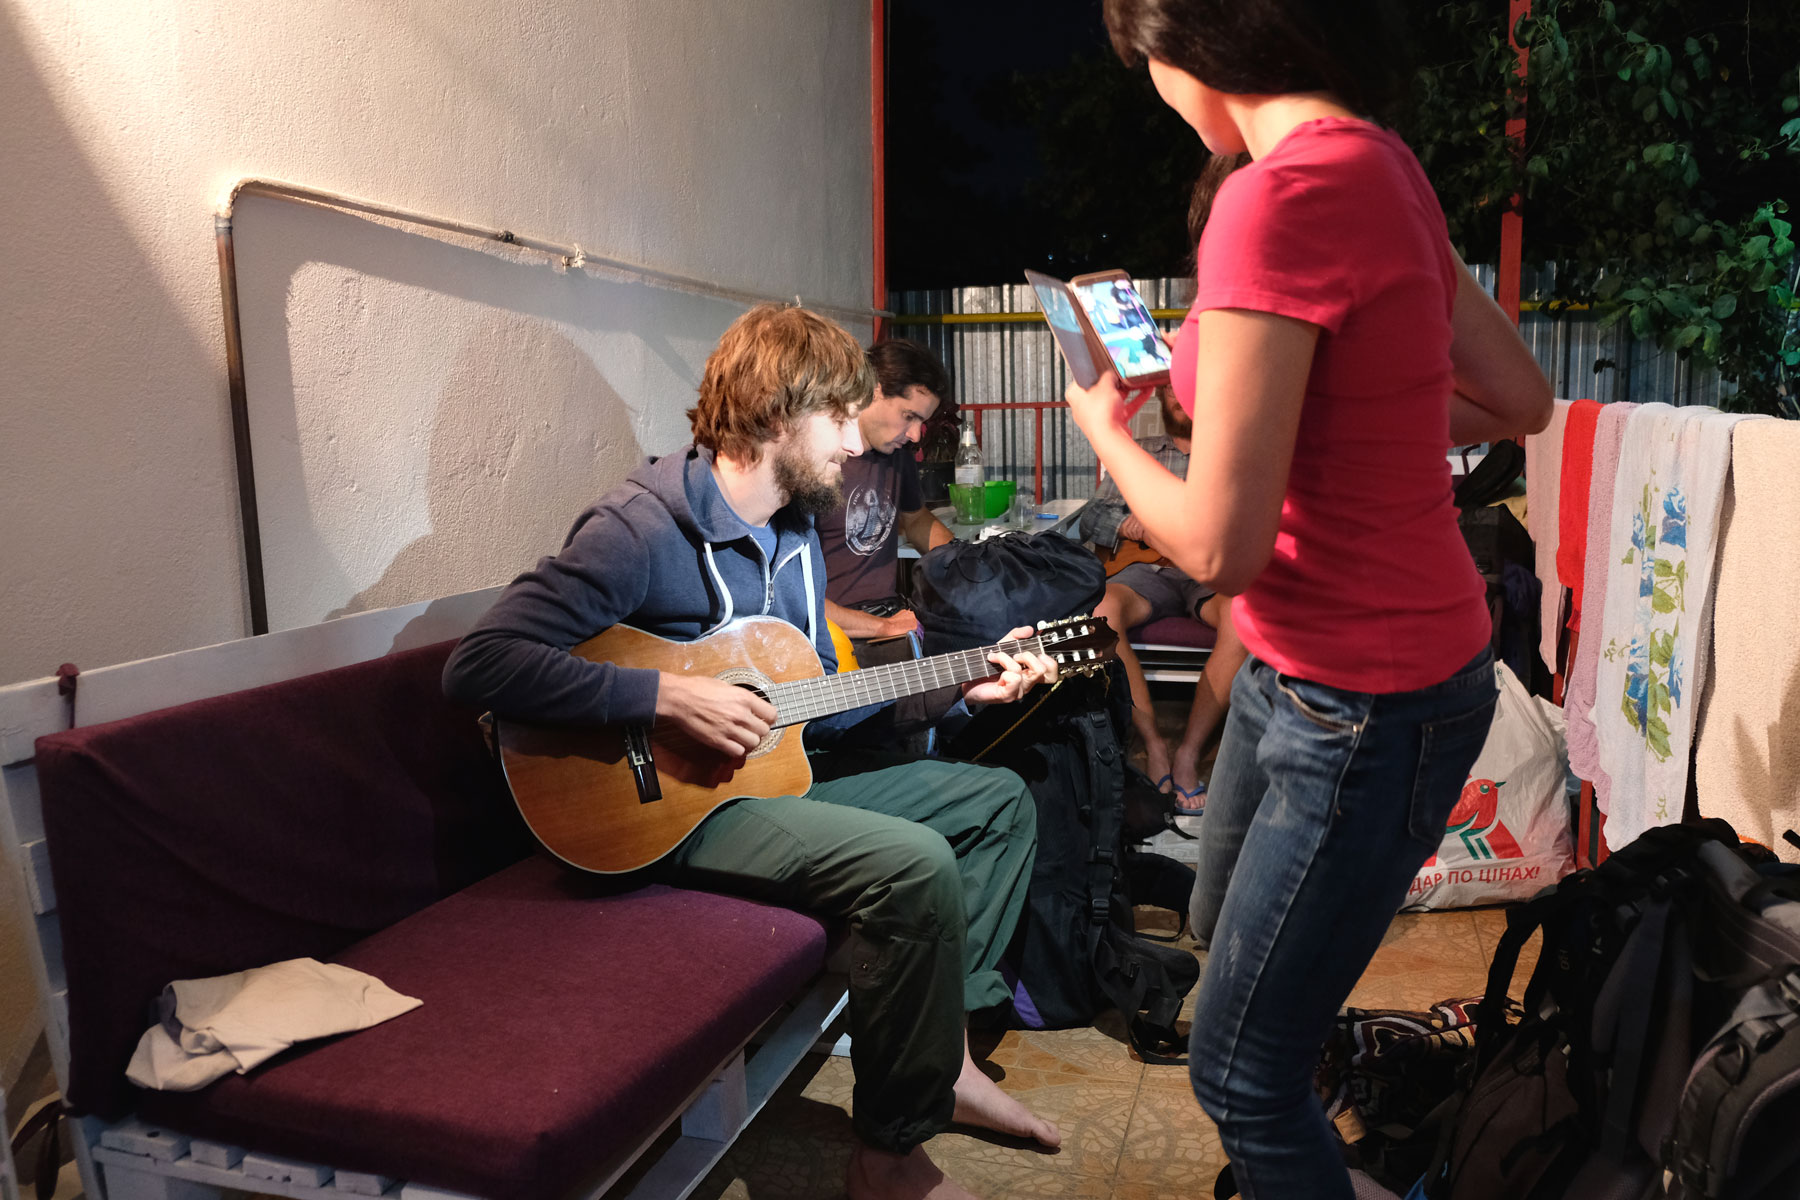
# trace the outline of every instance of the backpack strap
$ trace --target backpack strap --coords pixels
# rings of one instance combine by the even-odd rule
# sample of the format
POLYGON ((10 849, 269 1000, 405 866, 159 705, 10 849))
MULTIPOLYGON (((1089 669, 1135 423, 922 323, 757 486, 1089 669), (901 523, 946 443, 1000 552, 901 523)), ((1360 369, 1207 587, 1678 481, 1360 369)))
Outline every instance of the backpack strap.
MULTIPOLYGON (((1528 901, 1507 911, 1507 927, 1497 945, 1488 975, 1485 993, 1476 1010, 1477 1073, 1491 1062, 1512 1026, 1508 1016, 1509 998, 1520 952, 1527 941, 1554 915, 1563 912, 1574 903, 1571 877, 1554 889, 1546 890, 1528 901)), ((1537 1005, 1528 993, 1525 1011, 1527 1020, 1537 1015, 1537 1005)))
MULTIPOLYGON (((1113 919, 1113 898, 1122 862, 1124 763, 1116 735, 1105 711, 1089 709, 1074 718, 1089 760, 1093 799, 1087 897, 1087 941, 1097 980, 1107 998, 1125 1017, 1132 1046, 1145 1062, 1161 1065, 1185 1064, 1186 1057, 1166 1055, 1163 1048, 1177 1040, 1174 1025, 1186 989, 1176 987, 1170 962, 1160 959, 1161 947, 1133 946, 1137 953, 1123 954, 1113 938, 1122 936, 1136 942, 1134 930, 1116 928, 1113 919)), ((1192 962, 1186 952, 1173 952, 1192 962)))

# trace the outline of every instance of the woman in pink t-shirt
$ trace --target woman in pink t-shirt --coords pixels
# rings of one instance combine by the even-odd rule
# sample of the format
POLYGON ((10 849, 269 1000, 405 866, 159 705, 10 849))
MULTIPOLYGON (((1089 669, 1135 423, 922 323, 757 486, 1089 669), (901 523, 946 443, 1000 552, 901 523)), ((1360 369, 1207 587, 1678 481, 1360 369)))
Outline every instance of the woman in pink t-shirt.
POLYGON ((1541 430, 1551 414, 1551 391, 1526 346, 1451 249, 1437 199, 1412 154, 1393 132, 1372 121, 1398 93, 1403 77, 1390 49, 1403 41, 1384 0, 1105 0, 1106 23, 1122 59, 1146 60, 1158 92, 1215 153, 1252 156, 1220 186, 1198 248, 1196 299, 1175 347, 1175 393, 1194 418, 1193 451, 1185 481, 1164 470, 1132 440, 1116 383, 1069 391, 1072 412, 1155 544, 1190 575, 1236 597, 1232 617, 1252 657, 1238 675, 1209 794, 1192 915, 1196 935, 1212 948, 1193 1023, 1190 1070, 1198 1099, 1217 1124, 1245 1198, 1351 1198, 1352 1188, 1311 1088, 1312 1071, 1336 1011, 1370 960, 1417 869, 1435 848, 1491 722, 1495 692, 1484 589, 1457 528, 1446 448, 1541 430))

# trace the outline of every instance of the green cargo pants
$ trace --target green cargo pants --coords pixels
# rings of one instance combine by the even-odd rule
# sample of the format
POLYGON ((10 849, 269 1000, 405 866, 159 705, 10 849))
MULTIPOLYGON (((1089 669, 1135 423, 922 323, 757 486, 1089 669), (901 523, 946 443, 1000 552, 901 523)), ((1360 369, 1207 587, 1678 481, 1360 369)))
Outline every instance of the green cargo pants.
POLYGON ((903 1153, 949 1126, 963 1054, 965 1013, 1004 1002, 1011 995, 996 966, 1021 914, 1035 847, 1035 807, 1026 785, 1007 769, 858 752, 813 755, 814 785, 805 796, 739 800, 710 815, 655 871, 668 882, 754 898, 847 920, 851 937, 850 1017, 856 1131, 867 1144, 903 1153))

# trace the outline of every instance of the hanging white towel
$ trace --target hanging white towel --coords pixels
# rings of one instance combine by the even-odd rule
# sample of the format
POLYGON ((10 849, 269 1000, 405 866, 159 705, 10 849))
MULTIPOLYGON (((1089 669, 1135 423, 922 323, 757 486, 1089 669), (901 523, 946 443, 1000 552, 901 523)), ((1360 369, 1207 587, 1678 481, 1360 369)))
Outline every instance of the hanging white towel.
POLYGON ((1563 615, 1563 590, 1556 572, 1556 553, 1558 548, 1562 449, 1565 425, 1572 402, 1557 398, 1549 424, 1543 432, 1525 437, 1527 526, 1534 543, 1534 568, 1541 585, 1540 618, 1540 654, 1545 664, 1555 671, 1557 663, 1557 647, 1563 615))
POLYGON ((233 1071, 242 1074, 297 1042, 368 1028, 420 1006, 421 1000, 401 995, 367 973, 303 957, 224 976, 171 982, 160 997, 161 1020, 144 1033, 126 1071, 128 1079, 142 1087, 175 1091, 195 1091, 233 1071))
POLYGON ((1607 552, 1611 555, 1597 671, 1594 713, 1600 764, 1612 782, 1606 837, 1612 847, 1624 846, 1650 827, 1680 821, 1685 797, 1698 688, 1707 667, 1719 514, 1730 466, 1731 430, 1745 417, 1708 408, 1648 404, 1628 417, 1615 484, 1607 552))
POLYGON ((1700 815, 1727 819, 1741 835, 1767 845, 1788 862, 1800 862, 1800 849, 1782 839, 1784 830, 1800 828, 1800 618, 1794 601, 1800 594, 1800 555, 1795 552, 1796 531, 1800 531, 1800 490, 1793 477, 1800 460, 1800 422, 1760 421, 1738 426, 1733 439, 1732 474, 1720 537, 1712 657, 1696 735, 1696 777, 1700 815))

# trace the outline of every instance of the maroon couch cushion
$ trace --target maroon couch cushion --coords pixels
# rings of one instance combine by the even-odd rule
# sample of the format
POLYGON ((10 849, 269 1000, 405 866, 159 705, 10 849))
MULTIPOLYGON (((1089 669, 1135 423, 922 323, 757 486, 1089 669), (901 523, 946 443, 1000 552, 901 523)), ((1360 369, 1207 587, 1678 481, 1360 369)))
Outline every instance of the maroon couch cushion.
POLYGON ((297 956, 325 958, 525 856, 531 844, 476 725, 477 714, 444 701, 438 679, 450 647, 445 643, 255 689, 38 739, 37 764, 67 972, 72 1064, 67 1100, 79 1109, 116 1117, 136 1095, 122 1075, 155 998, 170 980, 222 974, 297 956))
POLYGON ((1167 645, 1210 650, 1215 644, 1216 632, 1212 626, 1189 617, 1176 616, 1162 618, 1135 628, 1129 633, 1132 645, 1167 645))
POLYGON ((424 1005, 385 1024, 285 1054, 246 1076, 229 1076, 201 1093, 145 1093, 138 1109, 146 1118, 188 1132, 268 1151, 507 1200, 556 1198, 649 1133, 823 965, 827 937, 816 918, 740 899, 655 886, 621 894, 534 857, 349 948, 335 960, 373 974, 424 1005))

